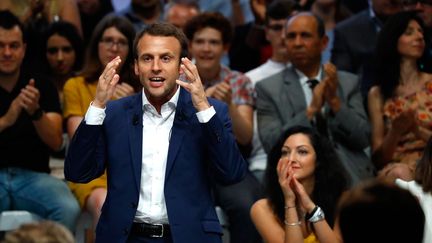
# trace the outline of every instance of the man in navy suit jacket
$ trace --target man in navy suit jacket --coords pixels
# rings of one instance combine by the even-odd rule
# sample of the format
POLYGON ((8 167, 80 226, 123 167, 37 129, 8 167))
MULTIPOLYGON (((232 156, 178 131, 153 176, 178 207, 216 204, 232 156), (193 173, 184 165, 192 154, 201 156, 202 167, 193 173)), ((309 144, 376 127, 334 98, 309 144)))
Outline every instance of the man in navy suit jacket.
POLYGON ((119 78, 116 69, 121 61, 119 57, 112 60, 105 68, 99 79, 95 97, 83 121, 77 130, 69 148, 69 152, 65 162, 65 175, 67 180, 80 183, 86 183, 99 176, 107 169, 108 179, 108 191, 96 232, 96 242, 221 242, 222 230, 215 212, 210 190, 213 179, 226 183, 234 183, 242 179, 246 171, 246 164, 237 147, 232 131, 227 106, 220 102, 206 97, 198 72, 194 64, 186 58, 187 42, 183 33, 170 24, 159 23, 151 25, 139 34, 134 42, 135 56, 134 70, 144 88, 139 94, 110 102, 113 93, 119 78), (183 80, 177 80, 181 73, 183 80))

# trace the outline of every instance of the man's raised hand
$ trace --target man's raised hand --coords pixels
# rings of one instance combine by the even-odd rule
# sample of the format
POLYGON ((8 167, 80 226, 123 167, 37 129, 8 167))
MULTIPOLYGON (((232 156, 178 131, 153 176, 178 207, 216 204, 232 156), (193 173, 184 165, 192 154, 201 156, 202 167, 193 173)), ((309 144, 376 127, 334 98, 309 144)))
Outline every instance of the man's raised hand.
POLYGON ((120 64, 122 59, 118 56, 108 63, 99 78, 94 101, 93 101, 92 105, 101 108, 105 108, 106 104, 113 96, 115 89, 116 85, 120 78, 116 71, 120 64))
POLYGON ((202 111, 208 109, 210 106, 199 75, 196 66, 187 58, 185 57, 181 59, 182 64, 181 65, 181 73, 184 73, 188 82, 185 82, 180 80, 176 80, 176 83, 184 88, 191 93, 192 101, 194 106, 197 111, 202 111))

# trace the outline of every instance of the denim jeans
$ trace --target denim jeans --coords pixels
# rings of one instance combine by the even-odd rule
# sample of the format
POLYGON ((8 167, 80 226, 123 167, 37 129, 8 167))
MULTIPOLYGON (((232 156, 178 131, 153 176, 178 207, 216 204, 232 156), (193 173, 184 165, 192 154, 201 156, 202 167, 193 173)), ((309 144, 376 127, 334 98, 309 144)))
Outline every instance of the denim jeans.
POLYGON ((16 168, 5 168, 0 170, 0 212, 7 210, 25 210, 36 214, 43 218, 58 222, 69 228, 74 233, 76 221, 81 211, 77 201, 69 189, 65 182, 45 173, 36 172, 24 169, 16 168))

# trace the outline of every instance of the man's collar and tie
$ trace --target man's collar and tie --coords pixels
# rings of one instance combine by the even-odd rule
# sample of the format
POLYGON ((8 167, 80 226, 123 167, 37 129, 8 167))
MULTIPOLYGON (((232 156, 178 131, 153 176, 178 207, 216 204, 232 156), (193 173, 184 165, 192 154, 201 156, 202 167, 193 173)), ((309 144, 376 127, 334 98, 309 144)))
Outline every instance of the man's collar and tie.
POLYGON ((305 82, 309 85, 309 86, 312 91, 313 91, 315 87, 319 82, 317 79, 310 79, 305 82))
MULTIPOLYGON (((296 69, 296 71, 299 76, 300 81, 305 92, 305 97, 308 105, 309 105, 312 99, 313 95, 313 91, 315 87, 319 84, 319 78, 321 78, 322 71, 322 67, 319 71, 316 77, 310 78, 307 77, 302 73, 296 69), (309 88, 305 90, 305 85, 309 88)), ((327 122, 323 113, 324 112, 317 112, 314 117, 313 122, 316 128, 321 135, 328 137, 327 122)))
POLYGON ((308 83, 308 80, 313 79, 319 82, 320 79, 321 81, 323 70, 321 66, 316 76, 312 77, 307 77, 304 73, 297 69, 293 67, 292 67, 297 75, 298 75, 298 79, 302 88, 305 98, 306 102, 306 106, 309 106, 312 100, 313 94, 311 89, 308 83))

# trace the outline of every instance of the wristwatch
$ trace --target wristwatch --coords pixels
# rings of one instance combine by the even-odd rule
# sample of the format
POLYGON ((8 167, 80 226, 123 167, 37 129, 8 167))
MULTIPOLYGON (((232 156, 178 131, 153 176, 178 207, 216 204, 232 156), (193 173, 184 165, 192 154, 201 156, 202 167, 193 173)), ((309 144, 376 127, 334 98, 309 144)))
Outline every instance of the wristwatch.
POLYGON ((325 217, 325 215, 322 209, 318 206, 316 206, 313 211, 312 213, 314 213, 308 218, 307 219, 308 221, 312 223, 315 223, 324 219, 325 217))
POLYGON ((43 115, 44 111, 43 112, 42 108, 39 107, 30 117, 31 120, 33 121, 37 121, 41 119, 43 115))

